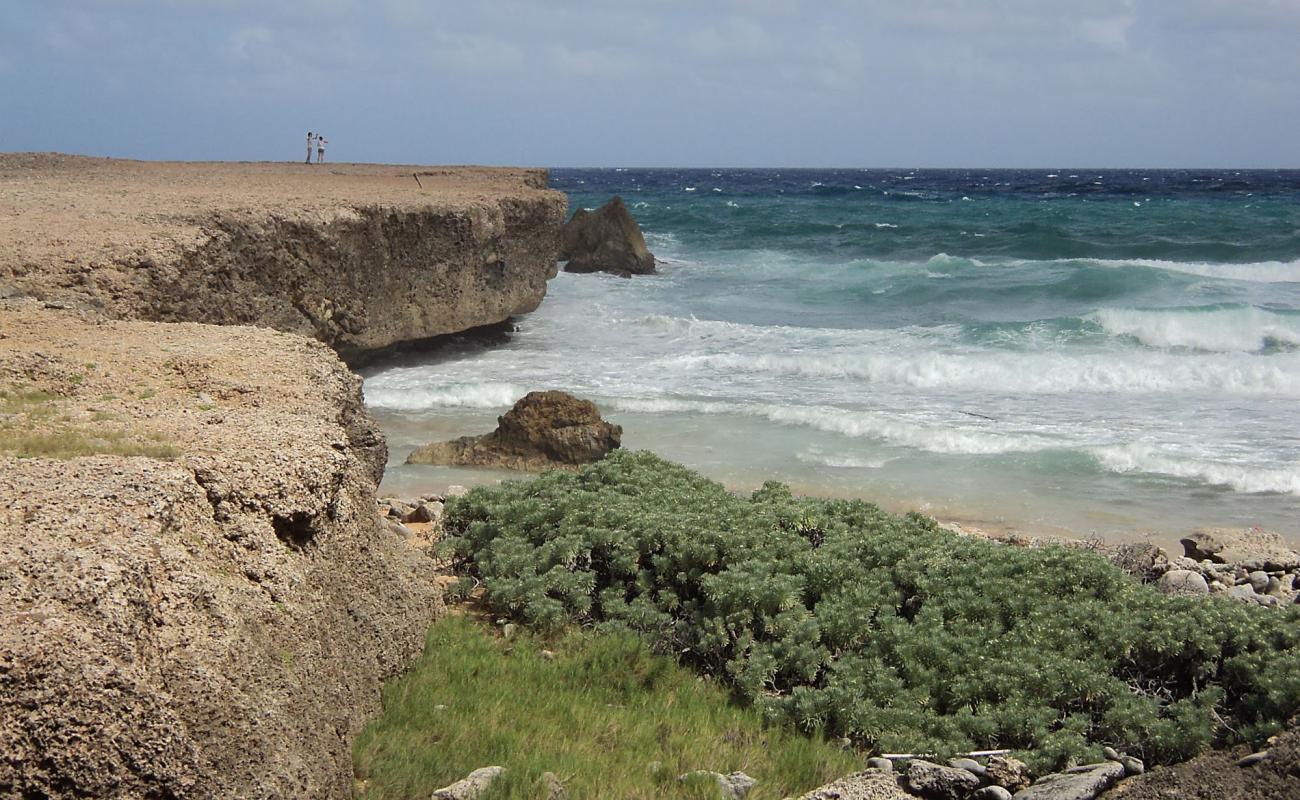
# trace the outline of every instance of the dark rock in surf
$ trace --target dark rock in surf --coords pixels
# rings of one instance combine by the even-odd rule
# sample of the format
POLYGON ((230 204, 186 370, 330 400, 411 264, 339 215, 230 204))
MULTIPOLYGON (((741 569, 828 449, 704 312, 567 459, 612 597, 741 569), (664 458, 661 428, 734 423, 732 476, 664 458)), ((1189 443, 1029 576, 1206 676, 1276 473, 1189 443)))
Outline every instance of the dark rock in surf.
POLYGON ((568 272, 586 273, 600 271, 610 272, 626 277, 635 274, 654 274, 656 259, 647 249, 641 230, 620 197, 616 197, 592 213, 580 208, 562 229, 560 258, 568 261, 564 269, 568 272))
POLYGON ((516 403, 510 411, 498 418, 498 428, 491 433, 426 445, 415 450, 408 456, 407 463, 420 464, 478 466, 538 472, 558 468, 572 468, 596 461, 620 446, 622 429, 603 420, 594 404, 561 391, 531 392, 516 403))

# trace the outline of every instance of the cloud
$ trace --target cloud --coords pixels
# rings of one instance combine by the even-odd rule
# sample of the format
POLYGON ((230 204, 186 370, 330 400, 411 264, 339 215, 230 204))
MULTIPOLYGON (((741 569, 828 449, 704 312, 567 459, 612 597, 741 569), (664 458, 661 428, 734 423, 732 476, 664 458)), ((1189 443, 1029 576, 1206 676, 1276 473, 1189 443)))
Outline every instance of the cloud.
POLYGON ((509 41, 489 36, 472 33, 457 33, 439 31, 432 33, 428 41, 427 60, 436 67, 472 76, 505 72, 516 72, 525 66, 526 57, 524 48, 509 41))
POLYGON ((686 45, 695 55, 710 59, 749 59, 771 57, 778 49, 774 38, 763 25, 753 20, 741 18, 731 18, 718 25, 707 25, 691 29, 686 36, 686 45))
MULTIPOLYGON (((200 127, 217 137, 225 126, 255 129, 277 115, 351 120, 354 138, 373 137, 375 158, 414 159, 403 137, 429 123, 412 110, 436 105, 410 101, 435 96, 444 131, 449 108, 469 131, 448 159, 608 162, 623 152, 698 163, 712 153, 734 158, 721 142, 744 142, 752 162, 858 161, 863 151, 890 163, 982 162, 1009 156, 1034 163, 1155 161, 1172 152, 1196 154, 1202 163, 1233 161, 1235 153, 1294 164, 1294 147, 1261 136, 1299 126, 1300 0, 824 0, 801 6, 780 0, 637 0, 484 0, 472 3, 395 0, 6 0, 6 19, 0 30, 0 68, 9 70, 0 93, 22 96, 25 112, 0 117, 4 139, 41 149, 43 130, 79 130, 59 117, 91 100, 134 109, 128 121, 141 129, 200 127), (150 118, 140 107, 190 105, 197 117, 150 118), (598 138, 580 144, 568 133, 577 124, 598 138), (1138 133, 1125 142, 1096 135, 1121 130, 1138 133)), ((87 141, 103 143, 109 134, 86 131, 87 141)))
POLYGON ((579 48, 559 43, 546 45, 545 51, 548 66, 564 77, 611 79, 626 78, 636 73, 641 65, 638 59, 630 53, 609 48, 579 48))

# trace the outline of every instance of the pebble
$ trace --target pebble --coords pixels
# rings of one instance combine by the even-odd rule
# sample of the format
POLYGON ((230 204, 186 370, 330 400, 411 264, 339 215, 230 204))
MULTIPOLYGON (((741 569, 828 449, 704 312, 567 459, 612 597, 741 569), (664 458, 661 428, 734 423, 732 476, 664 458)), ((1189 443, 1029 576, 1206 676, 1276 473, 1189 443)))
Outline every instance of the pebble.
POLYGON ((1126 775, 1130 777, 1143 774, 1145 771, 1145 766, 1143 761, 1135 757, 1125 755, 1118 760, 1125 768, 1126 775))
POLYGON ((889 759, 878 757, 867 758, 866 765, 869 768, 879 770, 886 773, 892 773, 894 769, 893 762, 889 759))
POLYGON ((1258 593, 1265 592, 1268 588, 1270 576, 1265 571, 1253 571, 1248 574, 1247 581, 1254 590, 1258 593))
POLYGON ((1157 582, 1157 588, 1163 593, 1173 595, 1201 595, 1209 593, 1209 587, 1204 577, 1198 571, 1181 569, 1174 569, 1163 574, 1157 582))
POLYGON ((972 796, 972 800, 1010 800, 1013 796, 1009 790, 1001 786, 993 785, 979 789, 972 796))
POLYGON ((1258 596, 1253 587, 1248 584, 1241 584, 1230 588, 1227 593, 1229 596, 1244 602, 1254 602, 1258 596))
POLYGON ((1270 754, 1270 750, 1263 750, 1258 752, 1248 755, 1240 759, 1236 762, 1236 766, 1243 768, 1253 766, 1263 761, 1268 758, 1270 754))
POLYGON ((958 769, 961 769, 971 773, 978 777, 983 777, 987 774, 987 769, 975 760, 968 758, 955 758, 948 761, 948 766, 958 769))

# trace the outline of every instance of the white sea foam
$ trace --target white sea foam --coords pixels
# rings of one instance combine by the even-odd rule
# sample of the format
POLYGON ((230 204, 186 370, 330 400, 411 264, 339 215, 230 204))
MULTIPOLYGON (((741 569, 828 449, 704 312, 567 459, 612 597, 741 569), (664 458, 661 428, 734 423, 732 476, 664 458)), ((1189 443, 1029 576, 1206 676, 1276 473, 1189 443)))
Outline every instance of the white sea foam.
POLYGON ((1133 267, 1144 267, 1188 274, 1217 279, 1264 283, 1285 283, 1300 282, 1300 260, 1287 262, 1273 261, 1235 264, 1183 262, 1155 259, 1062 259, 1057 262, 1075 261, 1116 268, 1133 267))
POLYGON ((1150 347, 1171 348, 1183 347, 1215 352, 1255 352, 1269 347, 1300 345, 1300 315, 1286 315, 1251 307, 1204 311, 1103 309, 1090 315, 1109 335, 1130 336, 1150 347))
POLYGON ((842 469, 881 469, 894 459, 884 457, 866 458, 844 453, 827 454, 817 450, 808 450, 796 454, 796 460, 805 463, 842 469))
POLYGON ((1061 447, 1060 441, 1047 436, 1023 431, 997 432, 964 427, 950 420, 942 424, 917 423, 874 412, 850 410, 825 406, 793 406, 774 404, 755 404, 710 400, 705 401, 663 397, 645 398, 618 398, 602 403, 617 410, 630 412, 729 415, 763 418, 782 425, 800 426, 853 438, 863 438, 940 454, 996 454, 1034 452, 1061 447))
POLYGON ((402 382, 385 380, 381 377, 366 382, 365 393, 367 404, 372 407, 401 411, 414 411, 445 407, 473 408, 486 409, 510 406, 526 394, 528 390, 511 383, 491 382, 432 388, 407 385, 402 382))
POLYGON ((1225 355, 1186 357, 1156 353, 1092 354, 989 352, 947 353, 927 352, 826 354, 812 355, 739 354, 733 353, 678 356, 667 361, 671 366, 701 369, 722 374, 752 372, 794 376, 855 379, 874 384, 905 386, 927 390, 954 390, 1026 394, 1065 394, 1077 392, 1132 394, 1208 392, 1246 396, 1277 396, 1300 397, 1300 363, 1293 354, 1280 354, 1274 358, 1245 360, 1225 355))
POLYGON ((878 223, 874 223, 874 227, 881 229, 894 229, 899 228, 899 225, 890 223, 876 222, 878 223))
POLYGON ((1104 469, 1119 473, 1140 473, 1165 475, 1228 488, 1238 492, 1300 494, 1300 467, 1282 468, 1247 467, 1235 464, 1211 462, 1201 459, 1170 454, 1146 443, 1135 443, 1123 445, 1090 448, 1088 452, 1104 469))

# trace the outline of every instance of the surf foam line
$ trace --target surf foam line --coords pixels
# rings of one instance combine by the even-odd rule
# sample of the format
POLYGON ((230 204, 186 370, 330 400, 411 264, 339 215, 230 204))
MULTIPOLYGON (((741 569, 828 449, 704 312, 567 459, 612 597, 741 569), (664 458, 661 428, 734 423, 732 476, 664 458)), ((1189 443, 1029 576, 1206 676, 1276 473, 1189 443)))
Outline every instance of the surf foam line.
POLYGON ((1300 283, 1300 260, 1287 262, 1279 261, 1240 263, 1181 262, 1157 259, 1113 259, 1079 258, 1075 259, 1055 259, 1048 262, 1018 261, 1013 263, 1021 264, 1044 263, 1073 263, 1088 264, 1110 268, 1122 268, 1135 267, 1175 272, 1209 278, 1260 283, 1300 283))
POLYGON ((956 423, 928 426, 881 416, 871 412, 853 411, 825 406, 796 407, 767 404, 747 404, 722 401, 702 401, 671 398, 613 398, 600 400, 599 405, 621 411, 637 413, 678 413, 759 417, 778 424, 806 427, 853 438, 863 438, 938 454, 977 455, 1036 452, 1071 447, 1068 442, 1027 432, 991 433, 958 428, 956 423))
POLYGON ((423 411, 446 407, 488 409, 511 406, 529 391, 515 384, 494 382, 429 388, 406 386, 390 381, 384 382, 385 375, 366 381, 364 392, 367 406, 397 411, 423 411))
POLYGON ((957 354, 930 351, 887 354, 778 355, 729 353, 670 357, 659 362, 666 368, 729 374, 751 373, 820 378, 849 378, 872 384, 903 386, 927 390, 952 390, 1047 395, 1080 392, 1127 394, 1155 394, 1209 392, 1248 396, 1300 396, 1300 358, 1294 352, 1246 360, 1225 355, 1183 355, 1134 351, 1079 354, 1062 352, 1016 353, 986 351, 957 354))
POLYGON ((925 260, 899 261, 884 259, 863 259, 863 263, 892 267, 940 266, 986 268, 1084 265, 1113 269, 1136 268, 1179 273, 1214 279, 1262 283, 1300 283, 1300 260, 1234 263, 1222 262, 1183 262, 1160 259, 1114 259, 1087 257, 1038 259, 1007 257, 980 258, 973 256, 959 256, 939 252, 925 260))
POLYGON ((1168 476, 1234 490, 1240 493, 1270 493, 1300 495, 1300 467, 1284 468, 1250 468, 1241 465, 1207 462, 1163 452, 1148 444, 1136 443, 1124 445, 1093 447, 1085 450, 1099 466, 1108 471, 1121 474, 1147 474, 1168 476))
POLYGON ((1088 316, 1112 336, 1129 336, 1150 347, 1163 348, 1188 348, 1213 352, 1255 352, 1280 346, 1291 347, 1300 346, 1300 315, 1275 313, 1252 306, 1236 308, 1157 310, 1101 309, 1088 316))

